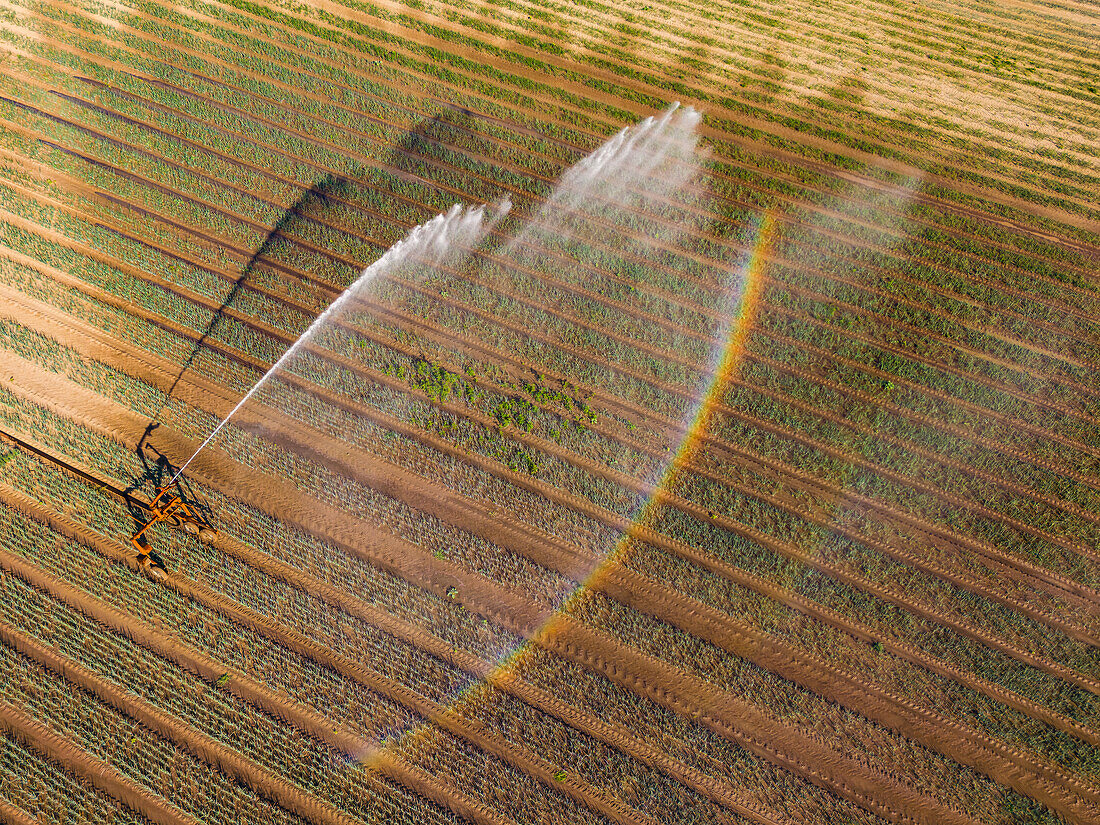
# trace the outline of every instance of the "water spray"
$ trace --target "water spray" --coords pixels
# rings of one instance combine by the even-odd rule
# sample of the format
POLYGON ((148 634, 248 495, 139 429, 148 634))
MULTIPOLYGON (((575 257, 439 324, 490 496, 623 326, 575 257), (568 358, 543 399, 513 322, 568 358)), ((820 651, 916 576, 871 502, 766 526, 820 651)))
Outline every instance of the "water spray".
POLYGON ((404 238, 393 245, 377 260, 361 272, 358 278, 310 324, 305 331, 249 390, 164 485, 157 488, 157 494, 147 507, 152 516, 130 539, 143 562, 150 558, 144 540, 144 534, 157 522, 171 520, 178 521, 184 528, 208 537, 214 530, 203 517, 181 497, 170 494, 185 471, 248 401, 278 373, 330 320, 334 318, 382 273, 410 261, 434 267, 440 266, 455 254, 472 248, 511 210, 511 201, 505 198, 490 206, 484 205, 472 208, 456 204, 447 212, 413 228, 404 238))

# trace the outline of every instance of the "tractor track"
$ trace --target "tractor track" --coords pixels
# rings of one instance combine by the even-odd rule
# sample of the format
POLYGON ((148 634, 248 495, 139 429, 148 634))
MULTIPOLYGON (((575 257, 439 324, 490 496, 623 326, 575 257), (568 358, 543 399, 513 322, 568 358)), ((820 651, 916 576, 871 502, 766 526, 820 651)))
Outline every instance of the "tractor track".
MULTIPOLYGON (((934 824, 944 822, 971 823, 966 818, 915 793, 882 771, 845 755, 784 723, 775 722, 751 705, 694 676, 615 641, 560 614, 544 628, 545 613, 509 591, 448 562, 436 560, 423 550, 388 538, 384 547, 371 548, 372 540, 362 544, 362 523, 300 494, 296 487, 243 467, 213 451, 202 455, 193 466, 202 483, 268 511, 275 500, 283 502, 281 517, 371 563, 379 563, 408 579, 421 588, 425 585, 425 567, 439 571, 431 578, 430 589, 440 593, 457 584, 466 607, 528 637, 547 650, 602 673, 620 684, 681 714, 690 715, 738 744, 832 792, 894 821, 934 824), (232 463, 237 469, 224 474, 232 463)), ((102 423, 110 437, 136 442, 146 420, 74 386, 72 392, 81 395, 82 417, 101 417, 89 407, 99 408, 113 424, 102 423)), ((191 585, 192 595, 235 621, 248 620, 256 633, 293 642, 294 633, 265 618, 249 618, 236 603, 191 585)), ((160 427, 150 436, 173 453, 183 451, 177 437, 160 427)), ((322 661, 331 654, 308 640, 302 640, 302 649, 314 651, 322 661)), ((42 514, 59 523, 58 518, 43 510, 42 514)))
MULTIPOLYGON (((988 640, 988 635, 985 637, 986 638, 982 640, 988 640)), ((1063 674, 1063 678, 1065 678, 1065 674, 1063 672, 1062 676, 1063 674)))
MULTIPOLYGON (((614 583, 618 589, 610 594, 622 600, 622 592, 633 592, 633 597, 627 603, 653 613, 653 606, 662 603, 666 605, 661 618, 680 624, 695 634, 725 646, 737 655, 747 656, 784 677, 793 680, 848 706, 867 714, 866 702, 870 697, 879 702, 886 702, 888 707, 901 708, 903 715, 910 714, 909 724, 902 728, 907 734, 927 743, 929 738, 935 738, 929 731, 955 730, 960 738, 949 748, 941 742, 937 748, 957 760, 978 768, 1001 782, 1007 782, 1022 790, 1015 782, 1014 772, 1023 769, 1047 776, 1045 783, 1056 777, 1054 788, 1069 783, 1087 795, 1089 788, 1071 775, 1062 773, 1048 763, 1037 761, 1022 752, 988 739, 956 723, 939 718, 933 713, 918 708, 910 702, 890 695, 860 679, 843 673, 835 668, 804 654, 793 654, 789 649, 778 659, 764 657, 758 632, 745 628, 727 617, 697 603, 686 602, 665 591, 658 593, 647 583, 642 584, 634 575, 612 570, 608 576, 620 579, 614 583), (858 688, 859 694, 838 695, 826 687, 827 681, 815 681, 811 673, 821 669, 858 688), (730 647, 730 640, 738 635, 747 638, 754 635, 758 638, 755 656, 743 646, 730 647), (697 627, 685 623, 700 612, 705 613, 712 632, 700 634, 697 627), (1004 758, 1007 753, 1015 765, 1013 769, 992 767, 989 759, 1004 758), (915 720, 922 716, 927 720, 924 734, 914 732, 915 720), (977 747, 987 754, 982 758, 972 750, 960 757, 960 751, 967 752, 967 746, 961 745, 963 741, 970 742, 969 748, 977 747), (800 655, 803 664, 800 672, 792 675, 790 661, 793 657, 796 669, 800 655), (721 626, 721 633, 713 630, 715 621, 721 626), (630 582, 623 591, 623 575, 630 582), (1026 763, 1030 768, 1022 768, 1026 763)), ((303 438, 311 438, 309 452, 319 456, 330 463, 334 461, 333 455, 343 451, 336 444, 325 448, 317 445, 328 443, 324 438, 319 442, 316 435, 294 437, 301 450, 304 446, 303 438), (318 450, 328 451, 328 455, 318 454, 318 450)), ((469 515, 464 519, 453 510, 440 511, 437 506, 432 514, 445 518, 463 529, 473 529, 475 533, 484 535, 486 528, 469 525, 469 515)), ((375 484, 386 473, 394 473, 392 469, 383 470, 359 467, 361 481, 373 480, 375 484)), ((396 483, 387 483, 379 489, 390 496, 394 488, 412 489, 415 485, 411 477, 396 483)), ((275 416, 276 424, 272 427, 269 418, 266 425, 276 431, 288 431, 301 426, 295 422, 282 421, 282 416, 275 416)), ((1066 803, 1053 800, 1046 794, 1050 791, 1038 791, 1032 786, 1026 793, 1034 797, 1038 792, 1046 804, 1051 804, 1061 810, 1066 803)), ((409 500, 411 505, 421 509, 434 498, 429 495, 409 500)), ((513 535, 522 528, 493 525, 497 532, 504 529, 513 535)), ((871 717, 881 721, 883 711, 881 707, 871 717)), ((769 645, 781 648, 786 646, 768 638, 769 645)), ((477 512, 472 503, 466 507, 467 513, 477 512)), ((547 542, 546 537, 537 536, 536 541, 547 542)), ((346 472, 352 469, 346 466, 341 468, 346 472)), ((447 500, 453 503, 454 495, 447 500)), ((546 563, 545 557, 540 563, 546 563)))
MULTIPOLYGON (((263 97, 253 92, 238 90, 225 82, 224 81, 201 77, 197 75, 195 76, 213 84, 223 86, 229 89, 243 93, 264 101, 272 105, 279 106, 283 106, 280 102, 272 99, 263 97)), ((803 221, 796 221, 792 219, 786 218, 784 220, 794 225, 802 226, 818 232, 822 232, 820 228, 815 227, 810 223, 803 221)), ((229 66, 231 68, 248 76, 258 77, 262 77, 262 76, 239 67, 229 66)), ((190 92, 187 90, 177 86, 172 86, 172 89, 180 93, 195 97, 196 93, 190 92)), ((1059 310, 1063 312, 1067 311, 1072 312, 1077 311, 1075 307, 1069 306, 1064 304, 1059 306, 1059 310)), ((842 240, 848 240, 837 233, 823 232, 822 234, 842 240)), ((238 114, 247 118, 253 118, 256 117, 240 110, 235 110, 238 114)), ((159 80, 149 80, 148 82, 154 83, 161 86, 171 85, 159 80)), ((1071 288, 1067 285, 1059 283, 1059 288, 1064 290, 1071 288)), ((104 61, 111 65, 119 66, 122 64, 116 64, 109 61, 104 61)), ((477 155, 476 157, 484 161, 489 160, 477 155)), ((736 203, 739 205, 745 205, 727 198, 731 202, 736 203)), ((372 115, 370 119, 379 120, 380 119, 372 115)), ((943 245, 939 245, 938 248, 947 249, 943 245)), ((1023 297, 1023 293, 1019 293, 1016 297, 1023 297)), ((925 262, 928 263, 927 259, 917 259, 925 262)), ((215 105, 225 105, 215 101, 215 105)), ((470 154, 464 150, 459 150, 468 155, 470 154)), ((1026 296, 1030 299, 1034 299, 1034 296, 1026 296)), ((54 21, 50 20, 56 25, 61 25, 54 21)), ((192 52, 194 50, 189 50, 185 49, 184 51, 192 52)), ((270 79, 264 78, 270 82, 278 82, 276 81, 270 81, 270 79)), ((1088 338, 1082 340, 1088 343, 1088 338)), ((128 95, 132 95, 132 93, 122 93, 128 95)), ((492 163, 496 163, 496 161, 487 161, 492 163)), ((205 55, 203 59, 209 59, 205 55)), ((1020 273, 1020 270, 1013 270, 1020 273)), ((292 112, 297 110, 288 110, 292 112)), ((57 44, 61 46, 65 44, 57 44)), ((219 63, 223 61, 215 61, 219 63)), ((209 103, 209 99, 203 98, 206 99, 209 103)), ((224 64, 228 66, 231 64, 224 64)), ((517 170, 521 172, 524 170, 517 170)), ((1063 357, 1059 355, 1058 358, 1063 357)), ((531 173, 525 173, 529 175, 531 173)), ((519 194, 517 191, 515 194, 519 194)))

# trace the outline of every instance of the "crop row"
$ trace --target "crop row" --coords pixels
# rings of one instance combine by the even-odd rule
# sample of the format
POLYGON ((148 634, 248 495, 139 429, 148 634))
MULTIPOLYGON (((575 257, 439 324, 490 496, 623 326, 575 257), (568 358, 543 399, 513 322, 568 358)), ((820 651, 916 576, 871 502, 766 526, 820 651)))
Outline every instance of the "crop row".
MULTIPOLYGON (((542 69, 542 76, 549 76, 561 81, 574 81, 585 86, 602 85, 640 103, 653 105, 652 95, 637 91, 629 81, 626 86, 608 87, 600 81, 594 81, 574 69, 564 67, 552 58, 540 60, 480 40, 479 45, 482 54, 500 58, 512 65, 525 64, 542 69)), ((391 12, 368 4, 356 3, 356 10, 364 10, 370 18, 380 18, 413 31, 419 30, 446 43, 471 36, 471 30, 459 32, 427 23, 414 16, 391 12)), ((776 116, 777 124, 817 137, 821 137, 874 154, 881 154, 883 147, 857 139, 835 129, 819 127, 789 116, 776 116)), ((396 36, 366 26, 367 16, 357 15, 338 16, 325 12, 315 12, 316 17, 329 24, 378 41, 398 41, 396 36)), ((779 137, 773 134, 766 137, 769 142, 799 154, 815 157, 841 166, 852 163, 847 156, 814 150, 800 141, 779 137)), ((655 86, 647 87, 700 99, 709 99, 708 95, 700 90, 689 89, 679 82, 661 83, 659 79, 649 78, 655 86)), ((571 105, 586 109, 584 101, 578 96, 545 82, 538 91, 552 98, 568 98, 571 105)), ((761 138, 764 134, 735 122, 718 121, 716 125, 733 135, 761 138)), ((946 174, 987 184, 991 180, 985 176, 956 169, 945 169, 946 174)), ((486 66, 487 61, 469 67, 473 75, 491 76, 498 73, 486 66)), ((1048 200, 1050 196, 1034 194, 1025 187, 1015 187, 1013 194, 1025 198, 1048 200)), ((714 102, 744 112, 744 104, 738 104, 729 97, 720 95, 714 102)), ((609 105, 602 99, 610 96, 598 94, 596 103, 588 104, 587 108, 594 109, 609 105)), ((513 75, 510 79, 513 84, 533 85, 526 77, 513 75)), ((450 64, 461 65, 467 62, 447 53, 450 64)), ((620 70, 631 78, 637 75, 636 70, 624 67, 620 70)), ((416 52, 415 47, 409 48, 407 40, 395 44, 416 52)), ((1002 188, 1013 188, 1003 183, 1002 188)))
MULTIPOLYGON (((262 644, 261 646, 259 646, 253 645, 253 651, 262 650, 263 648, 262 644)), ((750 763, 755 761, 757 760, 751 758, 749 759, 750 763)), ((728 771, 730 769, 728 765, 725 769, 724 767, 724 771, 728 771)), ((255 652, 256 656, 259 657, 260 655, 260 653, 259 652, 255 652)), ((727 748, 729 747, 728 744, 724 746, 721 746, 727 748)), ((576 736, 574 735, 573 735, 574 737, 576 736)), ((835 804, 835 803, 836 802, 832 803, 835 804)), ((293 679, 292 682, 293 684, 293 679)))
POLYGON ((88 825, 145 825, 147 820, 70 775, 33 750, 6 735, 0 738, 0 796, 43 825, 63 825, 75 816, 88 825))
MULTIPOLYGON (((451 819, 415 796, 387 792, 372 774, 342 766, 340 756, 292 727, 262 714, 227 691, 214 689, 186 671, 119 636, 106 633, 99 625, 23 584, 13 576, 7 582, 5 622, 40 638, 67 657, 117 685, 124 685, 145 700, 267 768, 271 772, 324 797, 360 819, 381 815, 394 818, 403 810, 414 811, 423 821, 447 821, 451 819)), ((401 718, 400 708, 387 708, 383 699, 373 709, 377 719, 401 718)), ((389 723, 393 728, 414 723, 406 719, 389 723)))
POLYGON ((766 670, 669 625, 629 610, 600 594, 588 591, 570 604, 570 613, 590 627, 598 628, 621 641, 754 702, 774 718, 791 722, 850 752, 883 765, 894 775, 905 776, 908 783, 933 797, 965 799, 964 810, 980 819, 989 815, 989 805, 999 797, 999 789, 985 777, 872 723, 860 715, 800 687, 790 685, 766 670))
MULTIPOLYGON (((194 624, 195 618, 191 618, 188 620, 190 624, 194 624)), ((175 559, 177 553, 173 553, 175 559)), ((180 549, 177 546, 176 550, 180 549)), ((177 542, 173 542, 174 545, 177 542)), ((58 493, 62 491, 57 491, 58 493)), ((575 734, 573 736, 575 739, 575 734)))
MULTIPOLYGON (((444 312, 432 311, 435 307, 416 312, 420 307, 414 307, 414 314, 419 315, 437 326, 444 326, 453 329, 461 329, 466 332, 472 328, 478 331, 497 332, 497 330, 487 330, 487 325, 474 326, 470 315, 461 315, 456 318, 444 312)), ((528 357, 527 348, 517 336, 513 335, 516 339, 516 344, 510 347, 507 345, 501 346, 499 331, 496 336, 497 340, 488 339, 493 345, 515 357, 521 358, 528 357)), ((543 346, 539 349, 543 356, 542 365, 552 370, 571 374, 570 370, 565 368, 571 365, 567 360, 551 362, 546 357, 551 348, 543 346)), ((746 409, 756 411, 761 403, 758 395, 756 400, 746 409)), ((490 336, 479 336, 483 341, 490 336)), ((475 320, 480 320, 480 316, 474 316, 475 320)), ((738 443, 735 439, 730 443, 738 443)), ((785 413, 778 413, 781 417, 785 413)))
MULTIPOLYGON (((464 437, 461 433, 469 431, 469 425, 465 425, 449 414, 437 413, 435 419, 426 413, 418 413, 414 411, 413 418, 427 423, 429 428, 452 439, 457 439, 471 449, 498 458, 507 454, 507 450, 497 450, 485 453, 485 444, 492 444, 494 434, 475 430, 464 437)), ((565 470, 568 474, 563 481, 561 474, 564 469, 557 460, 539 461, 538 475, 545 480, 552 480, 560 487, 577 491, 583 491, 591 499, 595 493, 594 501, 602 506, 617 510, 624 515, 632 513, 640 502, 628 500, 624 503, 626 510, 619 509, 619 505, 611 503, 616 499, 606 497, 606 493, 600 493, 581 475, 565 470)), ((479 405, 486 403, 498 417, 505 408, 505 399, 493 399, 491 395, 479 390, 471 392, 464 380, 452 375, 450 381, 460 383, 462 396, 466 399, 468 408, 472 403, 479 405)), ((530 432, 540 421, 526 412, 521 413, 517 411, 515 415, 520 416, 519 427, 530 432)), ((561 421, 551 423, 550 435, 556 441, 562 444, 561 421)), ((339 385, 346 389, 354 387, 346 377, 339 380, 339 385)), ((397 371, 406 372, 406 364, 398 364, 397 371)), ((335 383, 326 378, 321 383, 332 387, 335 383)), ((362 395, 367 390, 359 390, 356 397, 367 397, 362 395)), ((381 403, 385 409, 385 399, 381 403)), ((509 408, 516 409, 514 404, 509 408)))
POLYGON ((217 771, 119 713, 99 703, 90 695, 59 680, 47 671, 6 647, 0 647, 5 698, 19 704, 23 710, 67 736, 82 750, 103 761, 141 785, 150 784, 154 792, 164 797, 178 808, 205 822, 235 821, 243 817, 251 821, 292 824, 300 821, 229 780, 217 771))

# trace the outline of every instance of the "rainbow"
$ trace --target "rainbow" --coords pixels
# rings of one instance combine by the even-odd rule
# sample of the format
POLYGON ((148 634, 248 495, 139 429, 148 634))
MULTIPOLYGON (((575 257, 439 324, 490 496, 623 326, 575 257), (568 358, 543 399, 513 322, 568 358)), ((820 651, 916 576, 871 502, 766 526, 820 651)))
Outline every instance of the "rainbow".
MULTIPOLYGON (((600 562, 563 604, 539 629, 530 640, 507 654, 484 678, 473 682, 457 695, 444 712, 462 715, 468 709, 472 710, 494 684, 506 683, 520 677, 518 671, 535 648, 533 641, 552 638, 564 630, 561 617, 587 589, 597 585, 627 558, 639 528, 649 526, 658 510, 662 493, 670 488, 680 470, 693 459, 702 437, 708 429, 715 405, 724 395, 739 369, 748 334, 754 323, 767 259, 770 255, 776 222, 771 213, 767 213, 754 224, 755 239, 750 251, 740 264, 739 292, 731 296, 729 317, 719 340, 725 338, 709 371, 709 384, 690 415, 684 436, 676 452, 652 487, 648 499, 639 509, 630 528, 620 538, 614 550, 600 562)), ((421 725, 389 741, 407 748, 425 745, 430 727, 421 725)), ((379 757, 386 745, 352 760, 368 768, 374 757, 379 757)))

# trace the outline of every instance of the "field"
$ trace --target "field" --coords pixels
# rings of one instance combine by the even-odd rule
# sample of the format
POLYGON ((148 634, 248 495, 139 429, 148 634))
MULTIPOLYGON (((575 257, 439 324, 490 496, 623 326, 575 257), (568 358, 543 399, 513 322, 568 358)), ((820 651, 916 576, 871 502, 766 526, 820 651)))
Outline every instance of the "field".
POLYGON ((793 2, 441 0, 0 0, 0 821, 14 823, 353 823, 886 825, 1100 823, 1100 63, 1090 2, 793 2), (131 543, 184 463, 172 492, 204 518, 202 532, 165 518, 131 543))

